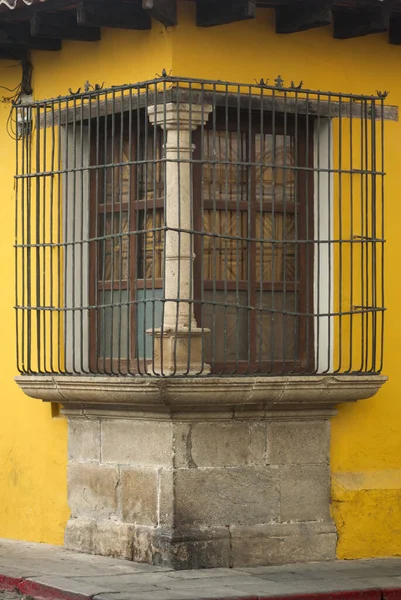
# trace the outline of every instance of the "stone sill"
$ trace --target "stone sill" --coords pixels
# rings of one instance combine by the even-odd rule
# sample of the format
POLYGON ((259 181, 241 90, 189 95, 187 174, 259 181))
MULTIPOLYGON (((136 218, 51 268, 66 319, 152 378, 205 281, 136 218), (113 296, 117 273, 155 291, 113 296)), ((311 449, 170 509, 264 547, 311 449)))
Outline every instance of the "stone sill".
POLYGON ((159 415, 163 414, 190 413, 193 418, 195 413, 214 412, 216 416, 222 413, 239 414, 244 417, 248 410, 255 417, 255 411, 262 412, 261 416, 266 416, 269 412, 292 411, 331 411, 332 415, 336 406, 342 403, 352 402, 373 397, 387 380, 385 376, 373 375, 363 375, 319 376, 305 376, 218 378, 214 377, 202 378, 134 378, 71 376, 17 376, 15 381, 27 396, 49 402, 61 403, 67 411, 88 410, 111 411, 121 409, 135 413, 159 415))

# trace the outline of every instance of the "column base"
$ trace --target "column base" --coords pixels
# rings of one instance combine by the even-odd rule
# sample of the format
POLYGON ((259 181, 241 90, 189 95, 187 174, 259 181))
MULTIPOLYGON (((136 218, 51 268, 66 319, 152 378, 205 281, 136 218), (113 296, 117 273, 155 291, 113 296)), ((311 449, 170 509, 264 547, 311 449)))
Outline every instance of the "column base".
POLYGON ((204 337, 210 333, 210 330, 195 328, 181 328, 176 330, 176 329, 153 330, 148 333, 152 335, 154 342, 154 361, 151 369, 156 375, 169 376, 175 375, 180 376, 206 375, 210 374, 210 366, 205 363, 204 353, 204 337))
POLYGON ((219 527, 184 530, 134 525, 113 521, 93 521, 81 519, 70 519, 67 525, 65 536, 65 546, 69 550, 125 559, 180 570, 211 568, 235 568, 335 560, 336 556, 337 533, 333 523, 266 524, 251 527, 243 526, 219 527))

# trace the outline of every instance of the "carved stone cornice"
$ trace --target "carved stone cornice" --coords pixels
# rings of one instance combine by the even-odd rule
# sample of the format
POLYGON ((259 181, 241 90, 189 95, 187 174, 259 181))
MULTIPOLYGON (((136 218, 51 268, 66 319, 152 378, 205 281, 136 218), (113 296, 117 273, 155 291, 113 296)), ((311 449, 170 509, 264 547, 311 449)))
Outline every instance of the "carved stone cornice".
POLYGON ((385 376, 371 375, 357 376, 353 375, 335 376, 309 376, 206 378, 148 378, 68 376, 16 376, 16 382, 28 396, 48 402, 62 403, 67 412, 92 410, 99 412, 121 410, 142 416, 170 416, 186 414, 192 418, 210 413, 216 416, 231 414, 231 416, 254 417, 256 412, 265 417, 277 413, 328 412, 333 415, 337 405, 369 398, 375 395, 387 380, 385 376))

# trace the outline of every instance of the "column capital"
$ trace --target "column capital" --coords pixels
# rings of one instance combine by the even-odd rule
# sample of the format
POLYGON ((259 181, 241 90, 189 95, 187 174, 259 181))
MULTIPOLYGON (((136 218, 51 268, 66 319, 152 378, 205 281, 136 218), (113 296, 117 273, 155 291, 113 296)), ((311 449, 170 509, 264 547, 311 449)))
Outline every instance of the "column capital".
POLYGON ((200 105, 192 103, 169 102, 171 103, 153 105, 148 107, 148 113, 150 121, 154 125, 158 125, 164 129, 169 130, 179 130, 186 131, 195 130, 201 125, 207 122, 209 115, 212 111, 212 105, 200 105))

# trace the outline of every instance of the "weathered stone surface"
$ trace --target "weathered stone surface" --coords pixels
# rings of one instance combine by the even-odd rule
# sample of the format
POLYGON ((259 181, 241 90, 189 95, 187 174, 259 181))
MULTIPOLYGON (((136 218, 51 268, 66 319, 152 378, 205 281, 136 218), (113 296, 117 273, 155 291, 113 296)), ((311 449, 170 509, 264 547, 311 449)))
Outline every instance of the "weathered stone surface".
POLYGON ((268 430, 269 463, 280 465, 329 463, 330 427, 330 421, 321 419, 312 421, 306 420, 292 421, 294 420, 273 421, 268 423, 268 430))
POLYGON ((325 523, 313 523, 269 524, 250 527, 238 526, 230 527, 232 554, 232 567, 261 566, 303 562, 333 560, 335 559, 337 536, 334 525, 330 522, 325 523))
POLYGON ((281 510, 281 521, 305 521, 330 520, 330 473, 328 465, 296 465, 294 466, 283 466, 280 468, 281 510))
POLYGON ((122 469, 120 482, 121 498, 121 509, 123 521, 129 523, 139 523, 143 525, 158 525, 158 472, 154 469, 141 470, 137 469, 122 469))
POLYGON ((194 466, 191 462, 192 458, 190 455, 190 448, 189 444, 190 440, 190 423, 182 422, 177 422, 173 424, 173 446, 174 450, 173 465, 176 468, 188 468, 194 466))
POLYGON ((167 422, 147 421, 128 419, 102 420, 101 433, 101 459, 103 463, 113 463, 134 466, 157 467, 171 467, 173 454, 172 443, 172 424, 167 422))
POLYGON ((239 523, 254 524, 267 522, 279 518, 279 508, 280 500, 279 495, 278 472, 268 467, 240 467, 220 469, 197 469, 181 470, 176 473, 175 491, 176 513, 176 521, 179 526, 186 524, 191 526, 204 525, 208 526, 237 524, 239 523))
POLYGON ((268 447, 267 426, 267 422, 261 420, 259 421, 249 421, 250 435, 249 455, 248 462, 252 465, 264 465, 268 464, 268 447))
POLYGON ((153 415, 155 408, 179 411, 190 417, 194 410, 202 410, 206 416, 212 412, 216 414, 220 409, 224 412, 235 410, 240 406, 251 411, 256 407, 268 405, 275 410, 292 408, 303 411, 305 407, 331 410, 341 403, 352 402, 374 396, 386 381, 386 377, 373 375, 365 376, 356 375, 334 376, 317 375, 317 376, 295 376, 224 378, 159 378, 71 377, 18 376, 14 379, 27 395, 42 400, 60 403, 68 408, 69 413, 75 409, 85 413, 92 406, 98 407, 102 405, 107 407, 124 406, 133 413, 138 412, 142 415, 147 411, 153 415))
POLYGON ((91 554, 93 551, 93 537, 96 525, 95 520, 70 518, 66 526, 64 538, 65 547, 70 550, 91 554))
POLYGON ((159 472, 159 487, 158 491, 159 509, 158 517, 160 526, 171 527, 175 524, 175 496, 174 481, 175 471, 162 469, 159 472))
POLYGON ((253 529, 255 528, 235 527, 230 528, 231 538, 231 552, 232 556, 231 563, 232 567, 263 566, 280 563, 280 553, 282 542, 281 537, 273 537, 268 535, 263 531, 258 532, 253 529))
POLYGON ((78 418, 69 418, 68 437, 68 455, 70 461, 100 461, 100 420, 96 419, 78 418))
POLYGON ((93 535, 93 552, 96 554, 129 560, 132 560, 133 556, 134 530, 134 526, 126 523, 117 522, 109 520, 97 522, 93 535))
POLYGON ((158 528, 141 527, 137 526, 135 530, 134 543, 134 560, 138 562, 147 562, 151 564, 166 566, 177 570, 230 567, 230 537, 228 528, 223 527, 215 528, 208 528, 201 530, 158 528))
POLYGON ((116 467, 112 467, 97 465, 93 463, 76 463, 70 462, 68 468, 68 500, 71 511, 73 517, 85 517, 99 520, 108 518, 117 515, 117 509, 118 505, 117 496, 117 488, 119 481, 119 472, 116 467))
POLYGON ((263 426, 253 425, 246 421, 235 421, 229 422, 211 422, 195 423, 190 426, 188 437, 188 449, 192 463, 188 466, 204 467, 243 466, 250 464, 263 464, 266 444, 263 426))
POLYGON ((296 535, 285 536, 280 549, 279 560, 278 562, 282 564, 288 564, 292 562, 301 562, 322 561, 335 560, 336 556, 337 535, 334 531, 334 527, 332 527, 332 532, 316 532, 306 524, 302 524, 296 535))

